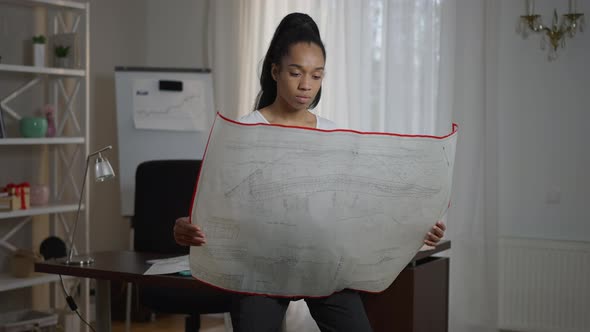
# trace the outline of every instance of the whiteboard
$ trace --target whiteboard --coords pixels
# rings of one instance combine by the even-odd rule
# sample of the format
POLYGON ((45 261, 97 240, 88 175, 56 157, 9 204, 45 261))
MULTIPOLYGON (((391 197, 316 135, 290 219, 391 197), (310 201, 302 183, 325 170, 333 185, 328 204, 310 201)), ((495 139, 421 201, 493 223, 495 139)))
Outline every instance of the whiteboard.
POLYGON ((134 212, 135 174, 138 165, 144 161, 170 159, 202 159, 209 131, 215 116, 212 76, 209 69, 149 68, 141 67, 115 67, 115 78, 117 119, 117 148, 119 159, 118 175, 120 184, 121 212, 122 216, 132 216, 134 212), (161 88, 159 82, 172 82, 172 89, 165 85, 161 88), (180 84, 182 90, 177 90, 180 84))

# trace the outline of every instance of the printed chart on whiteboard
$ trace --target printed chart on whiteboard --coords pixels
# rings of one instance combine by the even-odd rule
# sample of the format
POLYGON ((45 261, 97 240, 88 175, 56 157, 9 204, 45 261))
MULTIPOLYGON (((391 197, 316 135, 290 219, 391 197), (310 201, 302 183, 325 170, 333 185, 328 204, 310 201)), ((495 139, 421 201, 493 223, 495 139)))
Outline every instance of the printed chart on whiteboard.
POLYGON ((208 130, 212 122, 213 118, 212 110, 207 107, 206 96, 206 88, 203 82, 195 80, 182 80, 183 86, 182 91, 160 91, 157 80, 149 79, 137 79, 133 81, 133 116, 135 128, 140 129, 191 131, 208 130))

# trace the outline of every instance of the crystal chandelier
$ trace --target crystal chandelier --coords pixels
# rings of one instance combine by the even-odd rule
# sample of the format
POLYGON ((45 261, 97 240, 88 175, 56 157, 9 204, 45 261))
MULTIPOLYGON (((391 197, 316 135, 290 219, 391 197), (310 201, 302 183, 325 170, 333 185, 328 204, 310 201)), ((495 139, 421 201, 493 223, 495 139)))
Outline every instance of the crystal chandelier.
POLYGON ((583 32, 584 24, 585 26, 584 14, 577 12, 577 0, 569 0, 569 13, 562 15, 561 21, 555 9, 554 9, 552 22, 551 26, 545 26, 542 22, 541 16, 535 13, 535 0, 525 0, 526 15, 520 16, 517 31, 526 39, 531 31, 542 35, 540 46, 542 50, 548 49, 547 59, 550 61, 556 60, 558 56, 558 47, 565 48, 565 36, 573 38, 577 31, 583 32))

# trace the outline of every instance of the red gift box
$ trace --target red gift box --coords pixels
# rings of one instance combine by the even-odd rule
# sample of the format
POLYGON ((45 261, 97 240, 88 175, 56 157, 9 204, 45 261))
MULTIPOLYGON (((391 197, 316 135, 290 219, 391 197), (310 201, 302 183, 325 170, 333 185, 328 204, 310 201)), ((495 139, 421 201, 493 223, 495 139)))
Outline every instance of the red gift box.
POLYGON ((30 185, 27 181, 22 183, 18 184, 9 183, 11 184, 6 185, 2 191, 8 193, 8 197, 4 197, 3 200, 8 202, 8 210, 13 210, 28 209, 30 206, 30 185))

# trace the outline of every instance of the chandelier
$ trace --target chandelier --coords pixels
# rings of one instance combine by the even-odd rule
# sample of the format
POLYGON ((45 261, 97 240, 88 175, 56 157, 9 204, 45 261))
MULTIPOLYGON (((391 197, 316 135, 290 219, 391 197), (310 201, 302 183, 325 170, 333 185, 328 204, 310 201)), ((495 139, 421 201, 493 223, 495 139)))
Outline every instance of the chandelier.
POLYGON ((541 15, 535 14, 535 0, 525 0, 526 15, 521 15, 518 23, 517 31, 526 39, 530 32, 538 33, 542 34, 540 46, 542 50, 548 49, 547 60, 552 61, 558 59, 558 47, 565 48, 565 36, 573 38, 577 31, 583 32, 584 24, 585 26, 584 14, 577 12, 577 0, 569 0, 569 12, 563 15, 560 20, 556 9, 554 9, 552 23, 549 27, 542 23, 541 15))

